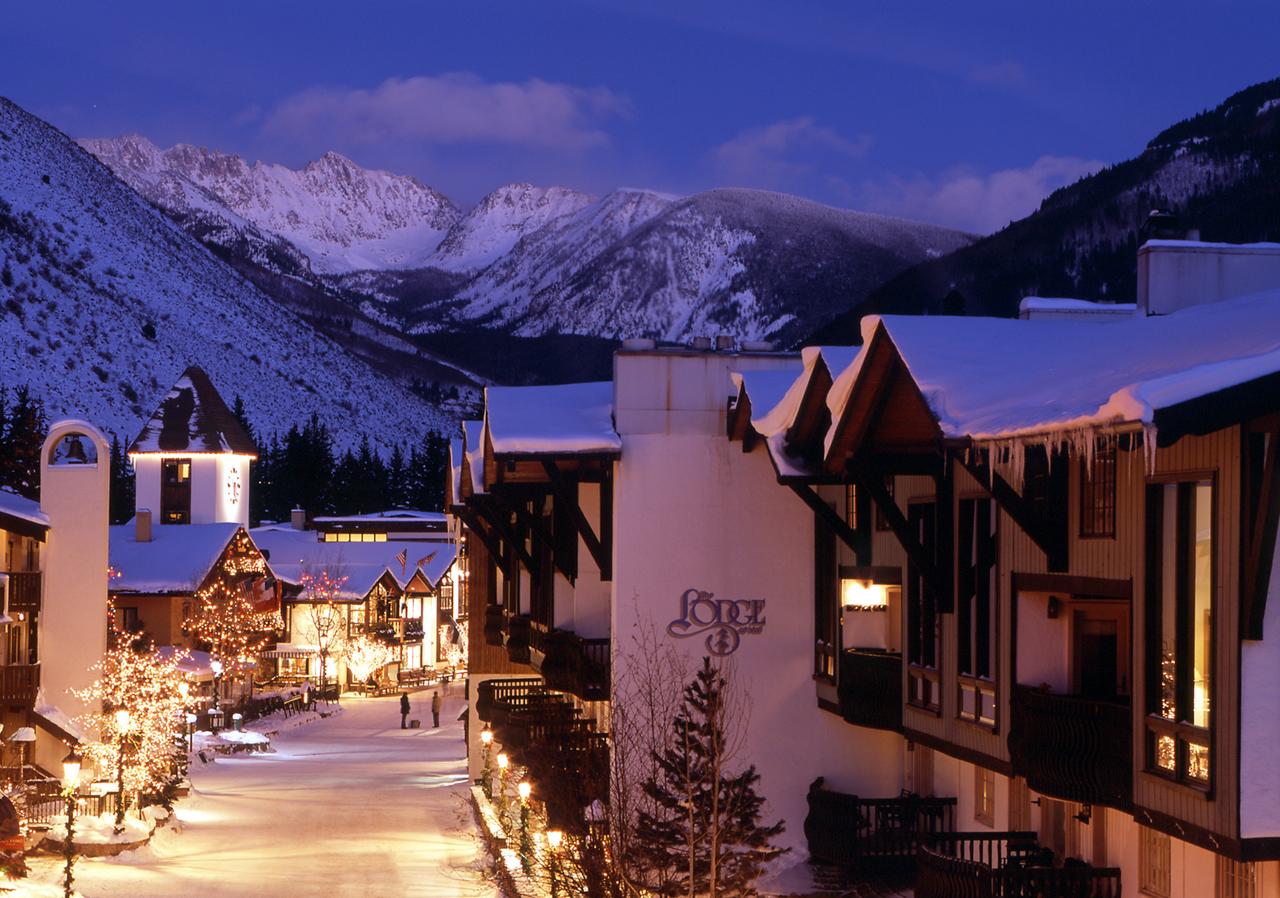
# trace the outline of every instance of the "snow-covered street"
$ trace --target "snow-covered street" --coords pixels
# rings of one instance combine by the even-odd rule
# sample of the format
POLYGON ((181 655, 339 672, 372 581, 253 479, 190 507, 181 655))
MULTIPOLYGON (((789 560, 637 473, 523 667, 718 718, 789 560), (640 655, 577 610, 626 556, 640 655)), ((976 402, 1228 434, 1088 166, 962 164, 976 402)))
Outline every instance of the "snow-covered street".
MULTIPOLYGON (((450 688, 439 730, 430 729, 430 691, 414 693, 412 717, 422 719, 425 729, 400 731, 397 697, 344 700, 341 714, 272 739, 276 753, 228 756, 192 771, 193 792, 176 806, 181 831, 160 830, 150 846, 112 860, 80 860, 76 869, 76 888, 88 898, 172 898, 189 894, 209 898, 269 895, 338 898, 391 898, 405 895, 426 898, 489 898, 497 891, 481 879, 477 857, 480 847, 465 798, 467 792, 462 725, 455 720, 462 707, 460 683, 450 688)), ((56 874, 52 858, 33 859, 33 876, 49 882, 56 874)))

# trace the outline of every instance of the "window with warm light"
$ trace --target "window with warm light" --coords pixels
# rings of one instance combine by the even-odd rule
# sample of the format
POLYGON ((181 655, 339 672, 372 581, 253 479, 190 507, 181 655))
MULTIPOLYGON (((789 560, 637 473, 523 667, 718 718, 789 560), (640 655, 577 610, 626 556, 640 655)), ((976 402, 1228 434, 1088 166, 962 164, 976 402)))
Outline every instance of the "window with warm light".
POLYGON ((191 515, 191 459, 175 458, 165 458, 161 464, 161 524, 189 524, 191 515))
POLYGON ((1147 769, 1183 782, 1208 787, 1211 775, 1210 732, 1213 697, 1214 556, 1216 544, 1215 499, 1212 480, 1155 483, 1148 487, 1146 508, 1148 637, 1147 769))
POLYGON ((887 609, 888 601, 887 588, 868 579, 853 577, 847 577, 842 573, 840 583, 841 606, 846 610, 860 610, 881 611, 887 609))
POLYGON ((976 821, 990 827, 994 827, 995 805, 995 772, 975 764, 974 793, 974 817, 976 821))

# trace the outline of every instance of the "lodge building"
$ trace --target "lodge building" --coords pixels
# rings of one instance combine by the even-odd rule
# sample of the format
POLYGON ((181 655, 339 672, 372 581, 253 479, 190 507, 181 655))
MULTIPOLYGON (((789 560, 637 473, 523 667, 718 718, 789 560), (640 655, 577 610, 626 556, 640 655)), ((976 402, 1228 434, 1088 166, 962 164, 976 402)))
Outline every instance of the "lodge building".
POLYGON ((783 844, 851 879, 903 876, 919 895, 1016 893, 1177 898, 1280 895, 1280 692, 1280 565, 1274 564, 1280 492, 1280 245, 1233 246, 1161 239, 1141 247, 1136 307, 1026 303, 1023 320, 888 316, 863 319, 860 348, 809 348, 798 354, 627 345, 615 357, 612 384, 489 390, 484 421, 468 423, 455 445, 449 499, 466 547, 465 599, 489 640, 472 640, 472 774, 482 753, 475 734, 482 721, 529 759, 535 790, 558 795, 555 758, 608 731, 610 708, 633 674, 635 633, 645 631, 691 660, 708 653, 729 656, 752 705, 742 757, 760 770, 766 820, 784 819, 783 844), (588 687, 597 658, 608 658, 609 688, 588 687))

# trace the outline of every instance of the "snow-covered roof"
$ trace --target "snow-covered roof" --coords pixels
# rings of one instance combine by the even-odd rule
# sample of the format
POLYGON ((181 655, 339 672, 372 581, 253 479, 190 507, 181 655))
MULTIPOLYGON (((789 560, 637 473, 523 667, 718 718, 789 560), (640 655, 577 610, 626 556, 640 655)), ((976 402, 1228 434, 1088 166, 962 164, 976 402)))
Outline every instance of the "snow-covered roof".
POLYGON ((187 649, 179 649, 173 646, 160 646, 155 649, 157 655, 166 659, 171 658, 177 655, 176 668, 185 675, 199 679, 212 678, 214 671, 212 665, 212 657, 209 652, 187 649))
POLYGON ((109 564, 121 575, 109 585, 113 592, 154 593, 177 593, 195 590, 204 580, 240 528, 236 523, 220 523, 173 525, 155 524, 152 528, 152 539, 148 542, 137 542, 135 525, 133 521, 126 524, 109 527, 109 564))
POLYGON ((279 579, 295 585, 300 584, 304 573, 326 571, 332 576, 343 576, 347 578, 338 598, 348 601, 363 600, 386 573, 390 573, 401 589, 411 580, 420 562, 423 574, 433 588, 450 568, 456 556, 456 545, 450 542, 397 541, 333 543, 319 541, 315 532, 298 530, 286 525, 271 525, 250 530, 250 535, 259 548, 269 553, 271 569, 279 579), (395 556, 405 554, 406 563, 403 568, 395 556))
POLYGON ((445 522, 445 515, 441 512, 425 511, 409 509, 394 509, 380 512, 340 516, 317 516, 312 519, 317 523, 376 522, 412 522, 416 521, 435 522, 445 522))
POLYGON ((1076 298, 1027 296, 1020 301, 1019 308, 1020 313, 1043 312, 1076 313, 1088 313, 1107 317, 1133 314, 1137 307, 1135 303, 1106 303, 1076 298))
POLYGON ((613 385, 610 381, 547 386, 486 388, 485 429, 496 455, 618 453, 622 445, 613 423, 613 385))
MULTIPOLYGON (((861 322, 865 347, 881 326, 906 365, 946 437, 996 439, 1123 424, 1153 425, 1157 411, 1280 371, 1280 289, 1189 308, 1164 316, 1136 316, 1100 327, 1096 322, 1066 319, 1036 320, 955 317, 869 316, 861 322)), ((834 385, 829 399, 834 413, 829 445, 844 406, 856 383, 864 353, 834 385)))
POLYGON ((34 714, 44 722, 61 731, 78 743, 86 741, 86 735, 83 729, 68 715, 57 706, 43 702, 43 690, 41 689, 33 710, 34 714))
POLYGON ((485 493, 484 476, 484 447, 483 441, 484 421, 463 421, 465 447, 466 471, 470 478, 472 492, 485 493))
POLYGON ((462 438, 452 438, 449 443, 450 493, 448 501, 453 504, 461 504, 463 500, 461 482, 463 465, 465 460, 464 453, 464 444, 462 438))
POLYGON ((216 390, 206 373, 198 367, 193 366, 186 369, 158 408, 147 422, 129 449, 130 453, 188 452, 193 453, 235 453, 257 456, 257 448, 216 390))
POLYGON ((0 528, 3 527, 5 517, 12 518, 47 529, 51 526, 50 520, 41 510, 38 502, 22 496, 6 487, 0 487, 0 528))

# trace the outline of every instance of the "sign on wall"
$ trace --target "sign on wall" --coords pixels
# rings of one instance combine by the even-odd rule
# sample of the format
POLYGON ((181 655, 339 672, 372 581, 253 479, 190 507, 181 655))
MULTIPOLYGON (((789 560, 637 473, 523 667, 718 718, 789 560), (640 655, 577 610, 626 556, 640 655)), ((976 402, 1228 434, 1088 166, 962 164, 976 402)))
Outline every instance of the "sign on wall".
POLYGON ((680 616, 668 624, 667 634, 676 638, 689 638, 705 635, 706 650, 716 656, 731 655, 739 646, 743 635, 758 634, 763 632, 765 599, 717 599, 712 592, 691 588, 680 596, 680 616))

